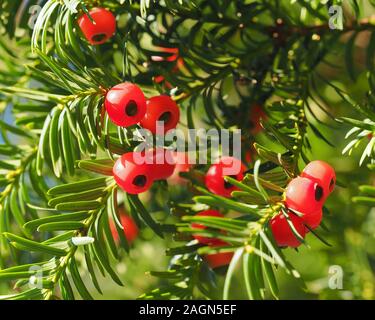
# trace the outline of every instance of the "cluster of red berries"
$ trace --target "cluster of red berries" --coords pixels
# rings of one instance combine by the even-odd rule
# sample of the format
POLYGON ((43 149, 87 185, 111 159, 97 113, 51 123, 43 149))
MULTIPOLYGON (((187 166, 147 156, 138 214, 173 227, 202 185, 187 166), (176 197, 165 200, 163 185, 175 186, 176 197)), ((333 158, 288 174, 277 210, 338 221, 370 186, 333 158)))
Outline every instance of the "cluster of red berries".
POLYGON ((168 178, 173 174, 175 167, 175 160, 171 151, 161 148, 156 148, 151 150, 140 152, 129 152, 122 155, 115 163, 113 170, 114 178, 118 185, 125 191, 130 194, 138 194, 147 191, 155 180, 160 180, 168 178))
POLYGON ((150 130, 153 134, 157 133, 157 123, 162 121, 164 126, 160 128, 161 132, 164 133, 176 127, 179 121, 180 115, 180 111, 177 105, 169 96, 163 95, 153 97, 149 99, 146 99, 141 89, 134 84, 127 82, 116 85, 107 92, 105 100, 105 106, 109 117, 112 122, 118 126, 127 127, 134 125, 138 123, 144 128, 150 130))
MULTIPOLYGON (((125 214, 124 210, 120 209, 119 216, 125 237, 129 244, 131 244, 138 237, 139 231, 138 227, 134 221, 129 215, 125 214)), ((112 235, 114 239, 118 244, 119 241, 119 235, 117 231, 116 227, 113 221, 110 221, 110 227, 112 235)))
POLYGON ((125 191, 130 194, 138 194, 149 190, 154 181, 168 179, 169 183, 176 184, 183 182, 182 178, 178 176, 180 172, 187 172, 190 168, 187 155, 185 153, 175 152, 162 148, 153 149, 141 152, 129 152, 122 155, 115 163, 113 169, 114 178, 118 185, 125 191))
MULTIPOLYGON (((233 256, 233 252, 224 252, 222 253, 208 254, 203 257, 210 267, 214 269, 220 267, 224 266, 229 264, 233 256)), ((213 247, 219 247, 228 246, 228 243, 216 238, 211 238, 197 235, 193 235, 194 239, 196 239, 199 243, 213 247)), ((206 216, 217 217, 221 218, 224 217, 221 213, 215 210, 207 210, 201 212, 196 215, 199 216, 206 216)), ((196 229, 206 229, 206 227, 200 224, 194 223, 193 222, 192 227, 196 229)))
MULTIPOLYGON (((145 129, 147 129, 154 134, 160 133, 164 133, 176 127, 179 121, 180 113, 178 106, 169 96, 162 95, 153 97, 147 100, 139 87, 131 83, 126 82, 116 85, 107 92, 105 100, 105 107, 109 117, 113 123, 119 126, 128 127, 138 123, 145 129), (163 126, 158 127, 160 122, 163 122, 163 126)), ((176 154, 162 148, 158 148, 148 152, 130 152, 122 155, 116 162, 113 168, 114 177, 119 186, 127 192, 131 194, 137 194, 147 191, 155 180, 165 179, 169 177, 174 173, 176 164, 176 154), (136 161, 144 158, 143 164, 136 161)))
POLYGON ((104 43, 113 36, 116 31, 116 19, 114 15, 108 10, 104 8, 95 8, 89 11, 89 15, 83 14, 78 20, 78 24, 83 34, 87 40, 91 45, 99 45, 104 43))
POLYGON ((237 187, 225 181, 224 177, 229 176, 239 181, 243 179, 246 168, 240 160, 233 157, 221 157, 217 162, 210 166, 205 176, 205 185, 211 192, 224 197, 230 197, 232 192, 239 189, 237 187), (225 174, 225 172, 229 172, 229 174, 225 174))
MULTIPOLYGON (((163 95, 152 97, 147 100, 141 89, 137 86, 131 83, 126 82, 116 85, 107 92, 105 100, 105 107, 111 121, 118 126, 127 127, 137 124, 155 134, 158 132, 163 133, 176 127, 180 118, 180 111, 178 106, 169 96, 163 95), (162 122, 163 126, 157 128, 158 123, 162 122)), ((126 191, 133 194, 143 192, 149 189, 154 180, 170 178, 170 183, 175 184, 184 183, 179 174, 179 172, 189 171, 190 165, 186 154, 177 152, 172 155, 175 161, 154 166, 152 165, 137 165, 134 161, 134 153, 128 153, 123 155, 116 163, 113 169, 114 176, 119 185, 126 191)), ((116 18, 109 10, 102 8, 95 8, 89 11, 89 15, 83 14, 78 20, 78 24, 83 34, 90 44, 95 45, 103 44, 114 35, 116 28, 116 18)), ((177 67, 182 66, 183 62, 178 56, 178 48, 165 48, 159 47, 161 52, 169 53, 172 55, 165 57, 153 56, 152 61, 164 61, 175 62, 177 67)), ((172 157, 162 150, 155 151, 154 158, 159 158, 172 157)))
MULTIPOLYGON (((304 238, 307 232, 311 229, 315 229, 320 225, 322 218, 322 210, 325 201, 334 188, 336 181, 336 177, 334 169, 329 165, 322 161, 312 161, 304 169, 300 176, 290 181, 286 189, 285 198, 285 204, 288 210, 288 215, 291 222, 300 236, 304 238)), ((285 215, 281 212, 271 219, 270 224, 271 229, 276 242, 281 247, 297 247, 301 244, 293 232, 289 225, 285 215)))
MULTIPOLYGON (((143 127, 155 134, 158 121, 164 123, 164 130, 165 132, 176 127, 179 121, 180 113, 178 106, 169 96, 163 95, 153 97, 149 99, 146 99, 141 89, 137 86, 131 83, 121 83, 110 89, 106 96, 105 105, 108 115, 112 122, 119 126, 128 127, 138 123, 143 127)), ((78 24, 87 40, 93 45, 98 45, 103 43, 113 36, 116 30, 116 18, 111 12, 104 8, 95 8, 89 11, 89 15, 83 14, 78 20, 78 24)), ((171 57, 167 57, 167 61, 174 61, 178 59, 178 49, 174 48, 161 48, 166 52, 172 53, 171 57)))

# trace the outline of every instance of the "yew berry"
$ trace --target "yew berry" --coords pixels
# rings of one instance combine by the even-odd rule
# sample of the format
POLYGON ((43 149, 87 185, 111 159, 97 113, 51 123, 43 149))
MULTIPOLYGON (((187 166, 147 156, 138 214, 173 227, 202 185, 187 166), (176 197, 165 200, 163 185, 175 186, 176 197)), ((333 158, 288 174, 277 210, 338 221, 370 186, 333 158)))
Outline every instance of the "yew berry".
POLYGON ((205 176, 205 183, 207 188, 212 192, 218 195, 226 197, 230 197, 232 192, 239 189, 238 188, 224 180, 224 176, 229 176, 239 181, 243 179, 246 169, 242 162, 236 158, 230 157, 223 157, 215 164, 211 165, 205 176))
MULTIPOLYGON (((155 62, 169 62, 174 64, 174 65, 171 71, 174 73, 180 72, 183 67, 184 69, 184 61, 182 57, 179 57, 179 49, 175 48, 157 47, 157 51, 167 53, 169 53, 169 55, 164 56, 151 56, 151 60, 155 62)), ((173 86, 170 82, 166 81, 165 77, 161 75, 158 75, 154 77, 154 82, 160 84, 164 84, 164 85, 167 89, 171 89, 173 86)))
POLYGON ((147 191, 151 186, 153 182, 152 169, 149 165, 145 164, 137 164, 137 152, 130 152, 122 155, 115 163, 113 168, 113 172, 114 178, 117 183, 122 189, 128 193, 133 194, 138 194, 147 191))
MULTIPOLYGON (((162 83, 165 79, 165 77, 161 75, 156 76, 154 78, 154 82, 157 83, 162 83)), ((170 84, 171 83, 168 83, 168 87, 170 84)))
MULTIPOLYGON (((212 246, 223 246, 227 244, 223 241, 219 239, 215 238, 211 238, 197 235, 193 235, 194 239, 198 240, 198 242, 204 244, 212 246)), ((221 213, 215 210, 206 210, 201 212, 200 212, 195 216, 203 216, 220 217, 220 218, 224 217, 221 213)), ((192 227, 198 229, 206 229, 207 227, 203 225, 196 223, 192 223, 192 227)))
POLYGON ((262 119, 265 120, 267 119, 267 116, 263 109, 261 105, 257 104, 255 104, 251 107, 250 114, 250 132, 253 136, 254 135, 258 133, 262 130, 261 121, 262 119))
POLYGON ((104 43, 113 36, 116 30, 116 19, 114 15, 108 10, 103 8, 95 8, 89 11, 89 13, 94 22, 92 22, 87 14, 83 14, 78 20, 78 24, 84 35, 91 45, 99 45, 104 43))
POLYGON ((143 157, 144 155, 145 163, 150 167, 152 178, 156 180, 166 179, 172 175, 175 169, 176 161, 172 151, 167 149, 161 148, 150 149, 142 152, 143 157))
POLYGON ((163 86, 165 89, 169 89, 169 90, 173 88, 173 86, 170 82, 166 81, 164 76, 160 75, 159 76, 155 76, 153 79, 155 83, 163 85, 163 86))
POLYGON ((175 160, 176 165, 173 173, 168 179, 168 183, 172 185, 180 185, 184 184, 188 181, 179 175, 180 172, 188 172, 192 166, 193 165, 189 163, 189 158, 187 153, 183 152, 173 152, 173 156, 175 160))
MULTIPOLYGON (((293 232, 285 216, 281 212, 271 219, 270 224, 271 229, 275 240, 278 246, 283 247, 298 247, 301 243, 293 232)), ((300 236, 304 238, 306 233, 306 229, 301 218, 289 212, 289 218, 294 227, 300 236)))
POLYGON ((309 230, 309 228, 314 229, 316 229, 320 224, 322 220, 323 214, 322 210, 321 209, 313 213, 305 215, 302 217, 301 217, 305 225, 309 227, 306 231, 308 232, 309 230))
POLYGON ((204 259, 212 269, 213 269, 229 265, 231 261, 233 256, 233 252, 224 252, 222 253, 218 253, 205 255, 204 258, 204 259))
POLYGON ((147 110, 145 115, 141 121, 140 120, 140 125, 144 128, 150 130, 153 134, 157 134, 157 122, 162 125, 159 127, 160 133, 164 133, 172 129, 176 128, 180 118, 180 111, 178 106, 169 96, 165 95, 161 95, 150 98, 147 102, 147 110))
POLYGON ((290 181, 286 189, 286 200, 285 202, 288 208, 303 214, 308 220, 307 216, 311 215, 322 209, 323 204, 324 200, 324 191, 321 185, 309 179, 302 177, 297 177, 290 181))
POLYGON ((134 84, 127 82, 116 85, 110 89, 107 94, 105 100, 105 107, 107 111, 109 117, 112 122, 119 126, 126 127, 133 125, 141 121, 145 115, 146 111, 146 99, 142 91, 139 87, 134 84))
POLYGON ((176 61, 178 58, 179 49, 177 48, 165 47, 157 47, 156 50, 160 52, 167 53, 171 54, 170 55, 164 56, 151 56, 151 60, 156 62, 167 61, 169 62, 176 61))
POLYGON ((330 165, 325 162, 318 160, 311 162, 306 166, 301 174, 301 176, 309 179, 318 183, 323 188, 324 194, 325 199, 333 190, 335 186, 336 181, 336 177, 334 169, 330 165))
MULTIPOLYGON (((121 224, 122 225, 124 234, 128 242, 131 243, 138 237, 138 233, 139 233, 138 227, 132 218, 121 210, 120 213, 119 217, 121 224)), ((113 237, 116 242, 119 242, 119 235, 118 235, 116 227, 113 221, 110 221, 110 226, 113 237)))
POLYGON ((247 150, 245 154, 245 161, 248 163, 252 161, 253 154, 251 150, 247 150))

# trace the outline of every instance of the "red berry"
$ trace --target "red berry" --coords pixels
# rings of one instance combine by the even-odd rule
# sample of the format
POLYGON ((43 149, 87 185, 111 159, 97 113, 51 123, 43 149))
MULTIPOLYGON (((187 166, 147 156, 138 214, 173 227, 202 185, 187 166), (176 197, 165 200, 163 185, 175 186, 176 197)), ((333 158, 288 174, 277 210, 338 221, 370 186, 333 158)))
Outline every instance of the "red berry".
POLYGON ((324 199, 324 191, 322 187, 317 183, 309 179, 301 177, 297 177, 290 181, 286 189, 286 204, 288 208, 296 211, 300 213, 304 214, 304 219, 309 220, 308 216, 315 214, 317 211, 321 210, 323 205, 324 199))
MULTIPOLYGON (((180 71, 184 66, 184 62, 183 58, 179 57, 179 49, 177 48, 173 48, 157 47, 157 50, 161 52, 170 53, 170 55, 168 56, 151 56, 151 60, 155 62, 162 62, 166 61, 175 63, 172 69, 172 73, 176 73, 180 71)), ((165 88, 170 89, 174 86, 170 83, 171 82, 166 81, 164 76, 160 75, 158 75, 154 77, 154 82, 159 84, 163 84, 165 88)))
POLYGON ((229 265, 231 261, 233 256, 233 252, 225 252, 221 253, 218 253, 205 255, 204 258, 204 259, 212 269, 213 269, 224 266, 229 265))
MULTIPOLYGON (((318 210, 318 211, 308 215, 301 217, 303 220, 304 224, 308 226, 312 229, 316 229, 320 224, 322 220, 323 214, 322 210, 318 210)), ((310 229, 306 228, 306 232, 309 232, 309 230, 310 229)))
POLYGON ((142 152, 146 163, 150 167, 152 178, 156 180, 166 179, 172 175, 175 169, 176 163, 174 156, 172 151, 167 149, 161 148, 153 148, 155 149, 150 149, 142 152))
MULTIPOLYGON (((301 243, 297 238, 290 227, 287 220, 283 214, 281 212, 271 219, 270 224, 271 229, 275 240, 278 246, 283 247, 287 246, 292 247, 298 247, 301 243)), ((296 230, 300 236, 304 238, 306 233, 306 229, 301 218, 289 212, 289 217, 291 222, 296 230)))
POLYGON ((180 111, 178 106, 169 96, 161 95, 150 98, 147 102, 147 109, 146 113, 144 117, 140 122, 141 126, 149 130, 155 135, 157 131, 157 122, 164 122, 164 128, 162 127, 159 129, 161 133, 165 133, 169 130, 176 128, 180 118, 180 111))
POLYGON ((254 104, 251 108, 250 115, 250 132, 253 136, 254 135, 258 133, 262 130, 262 127, 260 123, 261 119, 266 120, 267 118, 267 116, 262 107, 258 104, 254 104))
POLYGON ((251 150, 247 150, 245 154, 245 161, 248 163, 252 161, 252 152, 251 150))
POLYGON ((175 160, 176 164, 173 174, 168 178, 168 182, 172 185, 180 185, 184 184, 188 181, 179 175, 180 172, 188 172, 192 166, 193 165, 189 163, 189 158, 187 153, 183 152, 173 152, 173 156, 175 160))
POLYGON ((130 152, 122 155, 115 163, 113 170, 114 178, 117 183, 122 189, 128 193, 133 194, 138 194, 147 191, 151 186, 153 182, 153 178, 151 173, 152 169, 150 165, 144 164, 137 164, 137 160, 136 155, 141 156, 139 153, 134 152, 130 152))
MULTIPOLYGON (((128 215, 121 211, 120 214, 120 221, 122 226, 124 230, 124 234, 128 242, 131 243, 137 238, 139 232, 138 227, 132 218, 128 215)), ((116 227, 113 221, 110 221, 110 226, 114 240, 119 243, 119 235, 118 235, 116 227)))
POLYGON ((146 112, 146 99, 141 89, 137 86, 129 82, 125 82, 117 85, 110 89, 107 94, 105 100, 105 106, 109 117, 112 122, 119 126, 127 127, 136 124, 141 121, 144 116, 146 112))
POLYGON ((113 36, 116 30, 116 19, 114 15, 109 11, 103 8, 95 8, 91 10, 90 9, 89 13, 95 23, 92 22, 87 14, 83 14, 78 20, 78 24, 84 35, 91 45, 97 45, 104 43, 113 36))
POLYGON ((155 83, 165 85, 163 86, 167 89, 172 89, 173 87, 171 83, 165 80, 165 77, 161 75, 157 75, 159 76, 155 76, 153 79, 155 83))
POLYGON ((326 199, 328 195, 332 192, 335 186, 336 181, 336 177, 334 169, 330 165, 325 162, 317 160, 311 162, 306 166, 301 174, 301 176, 309 179, 318 183, 322 186, 324 193, 324 198, 326 199))
MULTIPOLYGON (((198 240, 199 243, 205 244, 213 246, 223 246, 227 244, 223 241, 219 239, 215 238, 211 238, 197 235, 193 235, 194 239, 198 240)), ((207 210, 199 213, 195 216, 205 216, 220 217, 220 218, 224 217, 221 213, 215 210, 207 210)), ((203 225, 196 223, 192 223, 192 227, 198 229, 206 229, 207 227, 203 225)))
POLYGON ((225 176, 229 176, 239 181, 243 179, 246 169, 242 162, 236 158, 230 157, 222 157, 217 163, 212 165, 207 172, 205 178, 205 183, 207 188, 212 192, 218 195, 226 197, 230 197, 232 192, 239 189, 238 188, 227 182, 224 179, 225 176))
POLYGON ((156 83, 160 83, 164 81, 165 79, 165 77, 161 75, 156 76, 154 78, 154 82, 156 83))
POLYGON ((151 56, 151 60, 156 62, 167 61, 171 62, 177 60, 178 58, 179 49, 177 48, 159 47, 157 47, 158 52, 169 53, 172 55, 166 56, 151 56))

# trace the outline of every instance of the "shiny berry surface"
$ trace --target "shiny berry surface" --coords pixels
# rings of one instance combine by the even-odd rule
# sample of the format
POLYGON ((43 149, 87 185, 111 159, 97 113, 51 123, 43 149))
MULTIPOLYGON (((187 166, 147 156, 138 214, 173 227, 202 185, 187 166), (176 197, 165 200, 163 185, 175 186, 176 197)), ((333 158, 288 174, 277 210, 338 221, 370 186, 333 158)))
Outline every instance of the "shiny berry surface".
POLYGON ((150 166, 151 174, 153 179, 158 180, 166 179, 173 175, 176 165, 176 160, 174 156, 172 151, 167 149, 161 148, 150 149, 141 153, 144 157, 146 164, 150 166))
MULTIPOLYGON (((302 217, 301 217, 305 225, 306 225, 312 229, 316 229, 320 224, 322 220, 323 216, 323 212, 322 210, 318 210, 318 211, 308 214, 307 214, 302 217)), ((308 227, 307 229, 307 233, 309 231, 308 227)))
POLYGON ((140 125, 144 128, 150 130, 153 134, 157 134, 157 121, 163 126, 158 130, 162 135, 169 130, 176 128, 180 118, 180 111, 178 106, 169 96, 161 95, 150 98, 147 102, 147 110, 144 118, 140 121, 140 125))
MULTIPOLYGON (((283 247, 294 247, 292 248, 298 247, 301 243, 297 238, 290 227, 286 218, 281 212, 271 219, 270 223, 270 227, 275 240, 278 246, 283 247)), ((290 220, 293 225, 300 236, 304 238, 306 233, 306 229, 301 218, 291 213, 289 213, 290 220)))
POLYGON ((89 13, 95 23, 92 22, 87 14, 83 14, 78 20, 78 24, 82 32, 91 45, 99 45, 104 43, 113 36, 116 30, 116 19, 114 15, 110 11, 103 8, 95 8, 91 10, 90 9, 89 13))
POLYGON ((153 178, 151 174, 152 169, 149 165, 145 164, 140 165, 136 163, 135 157, 134 157, 137 153, 130 152, 121 156, 115 163, 113 168, 113 172, 114 178, 117 184, 126 192, 130 194, 138 194, 147 191, 151 186, 153 182, 153 178))
POLYGON ((142 91, 139 87, 134 84, 127 82, 116 85, 110 89, 106 95, 105 100, 105 107, 109 117, 111 121, 115 124, 119 126, 126 127, 137 124, 142 120, 146 113, 146 99, 142 91))
MULTIPOLYGON (((194 239, 198 240, 198 242, 204 244, 214 246, 223 246, 227 244, 223 241, 219 239, 215 238, 211 238, 197 235, 193 235, 194 239)), ((215 210, 207 210, 199 213, 195 216, 201 216, 220 217, 220 218, 224 217, 221 213, 215 210)), ((192 223, 192 227, 198 229, 206 229, 207 227, 203 225, 196 223, 192 223)))
POLYGON ((335 170, 327 163, 323 161, 317 160, 309 163, 304 169, 301 174, 301 176, 309 179, 318 183, 323 187, 324 193, 325 198, 332 192, 335 186, 336 182, 336 177, 335 170))
POLYGON ((324 202, 324 191, 322 187, 317 183, 309 179, 301 177, 297 177, 290 181, 286 189, 286 200, 285 202, 288 208, 296 211, 305 215, 311 214, 321 210, 324 202))
POLYGON ((246 168, 241 161, 235 158, 231 157, 223 157, 215 164, 211 165, 205 176, 205 182, 206 186, 211 192, 224 197, 230 197, 232 192, 239 189, 238 188, 227 182, 224 179, 225 176, 229 176, 239 181, 243 179, 246 168))

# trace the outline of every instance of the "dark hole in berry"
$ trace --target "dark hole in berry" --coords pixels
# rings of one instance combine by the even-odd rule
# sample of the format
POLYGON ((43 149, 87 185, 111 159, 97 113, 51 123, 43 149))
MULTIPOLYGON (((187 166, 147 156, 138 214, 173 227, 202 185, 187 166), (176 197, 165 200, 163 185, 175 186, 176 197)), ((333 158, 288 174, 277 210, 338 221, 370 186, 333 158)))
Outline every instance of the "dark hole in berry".
MULTIPOLYGON (((233 187, 233 184, 230 183, 226 181, 224 181, 224 187, 225 189, 229 189, 233 187)), ((234 175, 230 175, 232 176, 228 176, 234 179, 236 179, 236 176, 234 175)))
POLYGON ((133 184, 138 187, 144 187, 146 185, 147 179, 145 175, 139 175, 135 177, 133 181, 133 184))
POLYGON ((159 118, 158 121, 161 121, 165 123, 166 124, 170 121, 172 116, 171 112, 167 111, 167 112, 162 113, 159 118))
POLYGON ((249 128, 252 129, 256 126, 255 125, 254 122, 250 120, 249 123, 249 128))
POLYGON ((132 101, 129 101, 125 108, 125 112, 127 116, 131 117, 136 115, 138 111, 138 107, 135 101, 131 100, 132 101))
POLYGON ((335 183, 334 179, 332 178, 330 182, 329 188, 331 192, 333 190, 335 183))
POLYGON ((316 201, 320 201, 322 199, 324 192, 323 193, 323 188, 318 185, 317 184, 315 191, 315 199, 316 201))
POLYGON ((102 33, 101 34, 97 34, 92 37, 92 41, 95 42, 99 42, 103 41, 106 37, 106 34, 102 33))

